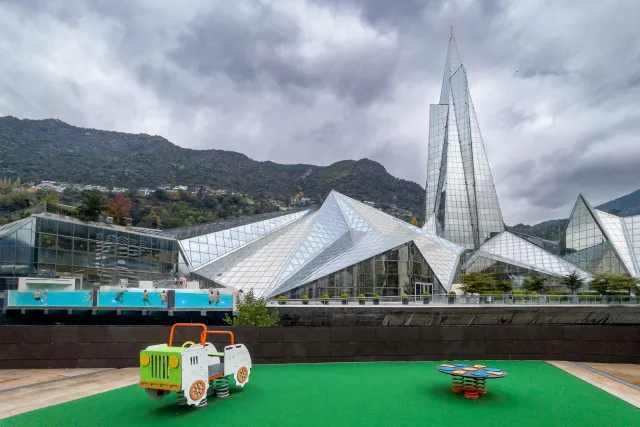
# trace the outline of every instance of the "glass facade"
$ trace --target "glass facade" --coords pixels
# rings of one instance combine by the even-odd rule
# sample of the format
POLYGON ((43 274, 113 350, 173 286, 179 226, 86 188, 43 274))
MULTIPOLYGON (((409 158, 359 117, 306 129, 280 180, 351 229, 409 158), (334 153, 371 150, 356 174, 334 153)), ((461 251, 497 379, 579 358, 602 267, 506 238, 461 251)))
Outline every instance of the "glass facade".
POLYGON ((421 285, 431 285, 429 289, 435 294, 445 292, 418 248, 413 242, 409 242, 393 249, 377 255, 307 283, 282 294, 290 298, 301 298, 303 294, 313 298, 319 298, 324 294, 334 297, 338 297, 344 294, 354 297, 360 294, 371 296, 374 292, 381 296, 396 296, 405 293, 410 295, 421 294, 422 289, 421 285))
POLYGON ((424 230, 429 233, 433 233, 468 249, 475 249, 492 237, 504 230, 504 224, 482 137, 469 91, 466 70, 460 58, 456 42, 452 35, 450 39, 439 105, 430 105, 428 164, 427 168, 425 225, 424 230))
POLYGON ((450 288, 463 248, 457 245, 371 207, 333 191, 327 198, 319 210, 296 216, 286 223, 267 232, 259 238, 246 243, 229 253, 193 270, 194 274, 223 286, 231 286, 263 296, 291 295, 309 290, 315 292, 319 289, 344 289, 347 294, 372 293, 374 288, 389 295, 412 291, 416 282, 435 284, 435 288, 444 291, 450 288))
POLYGON ((552 277, 564 277, 575 271, 586 279, 590 276, 582 269, 564 259, 545 250, 529 241, 510 232, 504 231, 481 246, 479 250, 473 253, 465 265, 465 272, 474 272, 484 271, 493 264, 499 264, 502 270, 506 270, 508 274, 515 275, 532 270, 538 273, 552 277))
POLYGON ((560 254, 567 260, 592 274, 607 273, 630 275, 638 277, 637 260, 634 249, 634 221, 636 217, 622 218, 596 210, 580 195, 575 204, 566 229, 560 241, 560 254))
POLYGON ((91 288, 96 285, 114 285, 124 283, 136 286, 140 280, 156 281, 164 279, 177 272, 178 252, 178 244, 174 239, 131 232, 121 228, 84 223, 51 215, 44 214, 30 217, 4 227, 0 231, 0 275, 4 289, 16 289, 18 277, 72 277, 81 279, 82 288, 91 288))
MULTIPOLYGON (((273 217, 263 220, 192 237, 180 241, 180 245, 186 258, 193 268, 198 268, 226 254, 268 234, 300 218, 308 212, 306 211, 301 211, 287 215, 273 217)), ((208 230, 203 225, 201 231, 208 230)))

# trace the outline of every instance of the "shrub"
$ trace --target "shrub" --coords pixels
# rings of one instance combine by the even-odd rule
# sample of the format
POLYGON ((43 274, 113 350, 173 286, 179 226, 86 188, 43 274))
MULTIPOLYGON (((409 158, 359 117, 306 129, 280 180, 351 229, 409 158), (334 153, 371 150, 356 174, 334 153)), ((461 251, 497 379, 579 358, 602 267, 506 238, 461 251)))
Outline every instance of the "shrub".
POLYGON ((404 298, 408 297, 409 296, 405 293, 403 293, 400 295, 404 298))
POLYGON ((373 293, 372 296, 374 298, 379 298, 379 294, 375 293, 373 293))
POLYGON ((550 291, 549 290, 548 295, 570 295, 570 292, 564 291, 550 291))
POLYGON ((239 295, 237 298, 237 307, 238 315, 232 318, 227 314, 224 319, 226 324, 234 326, 277 326, 279 323, 279 315, 278 311, 275 307, 270 314, 266 307, 266 301, 262 298, 255 298, 253 291, 249 291, 245 296, 244 300, 240 300, 239 295))
POLYGON ((302 303, 305 305, 309 304, 309 299, 307 295, 303 295, 301 299, 302 299, 302 303))
POLYGON ((324 299, 329 299, 329 295, 325 293, 326 294, 322 294, 321 298, 324 299))
POLYGON ((340 297, 344 299, 350 298, 349 297, 349 295, 345 293, 343 293, 340 297))
POLYGON ((423 295, 424 296, 428 296, 432 295, 428 292, 423 292, 422 296, 423 295))
POLYGON ((365 295, 361 293, 361 294, 358 295, 358 298, 365 298, 365 295))
POLYGON ((278 304, 283 305, 287 304, 286 303, 286 297, 283 295, 282 295, 277 298, 278 300, 278 304))
POLYGON ((452 291, 451 292, 450 290, 449 295, 455 296, 456 294, 456 292, 452 291))

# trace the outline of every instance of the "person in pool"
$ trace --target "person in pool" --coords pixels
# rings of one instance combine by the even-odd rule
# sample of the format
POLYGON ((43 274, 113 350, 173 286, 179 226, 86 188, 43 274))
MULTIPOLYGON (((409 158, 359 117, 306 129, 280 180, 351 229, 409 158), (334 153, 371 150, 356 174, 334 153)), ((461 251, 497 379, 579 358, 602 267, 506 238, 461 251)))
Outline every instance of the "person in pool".
POLYGON ((167 294, 165 290, 163 290, 160 295, 161 306, 165 306, 166 303, 167 305, 167 294))
POLYGON ((145 289, 142 294, 143 304, 143 306, 147 304, 151 305, 150 301, 149 300, 149 296, 147 290, 145 289))
POLYGON ((38 289, 37 290, 33 292, 33 296, 36 303, 36 304, 40 304, 41 302, 41 293, 40 295, 41 290, 39 289, 38 289))
POLYGON ((214 293, 213 288, 209 288, 209 297, 208 301, 210 306, 214 301, 215 299, 215 297, 214 293))
POLYGON ((123 302, 123 296, 125 291, 126 293, 126 289, 123 288, 117 292, 115 298, 116 301, 120 304, 124 303, 123 302))

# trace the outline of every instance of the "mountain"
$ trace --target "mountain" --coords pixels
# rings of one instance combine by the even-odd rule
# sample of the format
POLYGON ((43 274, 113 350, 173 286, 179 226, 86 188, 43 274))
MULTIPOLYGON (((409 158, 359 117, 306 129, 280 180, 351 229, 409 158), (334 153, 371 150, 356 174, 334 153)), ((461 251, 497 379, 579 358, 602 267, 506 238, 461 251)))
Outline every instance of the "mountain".
POLYGON ((595 208, 602 211, 612 213, 621 216, 631 216, 640 214, 640 190, 636 191, 598 206, 595 208))
POLYGON ((568 222, 568 219, 558 219, 556 220, 550 220, 542 222, 538 224, 532 225, 518 224, 512 227, 507 226, 508 229, 516 232, 549 240, 555 241, 559 240, 568 222))
POLYGON ((398 208, 407 209, 420 218, 424 202, 424 190, 420 185, 391 176, 381 164, 368 159, 341 161, 325 167, 304 164, 284 165, 271 162, 259 162, 237 152, 218 150, 194 150, 180 147, 161 137, 144 134, 131 134, 76 127, 55 119, 35 120, 8 117, 0 117, 0 177, 19 178, 24 182, 47 180, 131 188, 154 187, 164 184, 197 186, 206 185, 216 189, 224 189, 245 193, 257 198, 273 198, 285 200, 302 191, 306 196, 322 199, 333 189, 358 200, 368 200, 385 205, 396 204, 398 208))

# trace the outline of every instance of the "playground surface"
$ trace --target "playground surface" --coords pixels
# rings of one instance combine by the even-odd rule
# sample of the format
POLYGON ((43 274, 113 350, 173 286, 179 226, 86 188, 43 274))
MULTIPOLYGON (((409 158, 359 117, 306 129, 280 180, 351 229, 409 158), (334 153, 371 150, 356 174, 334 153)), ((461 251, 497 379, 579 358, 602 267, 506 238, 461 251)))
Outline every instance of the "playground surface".
MULTIPOLYGON (((320 426, 343 425, 392 426, 434 425, 439 426, 478 425, 489 426, 593 426, 640 425, 640 409, 570 373, 558 361, 558 367, 546 362, 506 361, 465 361, 504 369, 509 376, 491 382, 486 395, 475 401, 451 392, 451 378, 436 371, 437 362, 390 362, 368 363, 266 365, 254 366, 249 382, 243 390, 232 386, 230 396, 224 399, 210 398, 208 406, 201 408, 175 406, 175 394, 159 402, 149 401, 144 391, 135 384, 59 404, 54 400, 47 407, 0 420, 0 426, 140 426, 209 425, 223 423, 225 427, 244 426, 320 426)), ((96 392, 100 376, 110 376, 110 387, 119 379, 126 384, 137 380, 137 368, 85 374, 78 378, 49 380, 49 387, 78 396, 78 388, 73 381, 81 381, 94 387, 87 393, 96 392)), ((0 384, 0 412, 12 412, 4 398, 14 393, 24 394, 24 399, 36 400, 51 397, 37 389, 45 385, 24 386, 25 380, 13 379, 14 386, 0 384)))

